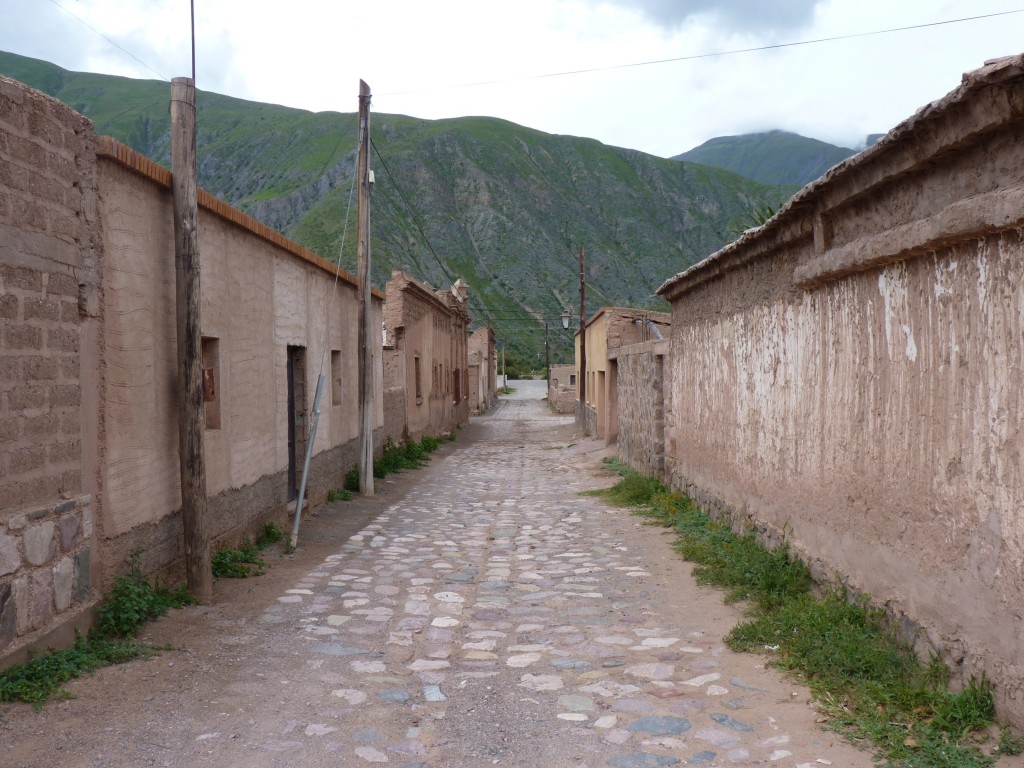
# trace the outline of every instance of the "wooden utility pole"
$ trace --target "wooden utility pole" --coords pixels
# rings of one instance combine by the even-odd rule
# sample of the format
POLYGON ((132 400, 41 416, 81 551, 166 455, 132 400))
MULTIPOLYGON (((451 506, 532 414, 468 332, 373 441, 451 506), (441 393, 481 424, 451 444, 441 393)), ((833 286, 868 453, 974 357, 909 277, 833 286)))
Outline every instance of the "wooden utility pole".
POLYGON ((177 347, 179 396, 179 465, 186 576, 189 593, 201 602, 212 598, 212 574, 207 523, 207 496, 204 445, 205 416, 202 377, 200 309, 200 261, 197 224, 195 86, 192 78, 174 78, 172 82, 171 117, 172 129, 172 185, 175 240, 177 347))
POLYGON ((545 336, 545 349, 546 371, 547 387, 550 391, 551 381, 551 373, 550 369, 551 365, 550 358, 550 351, 548 330, 548 321, 544 320, 545 336))
POLYGON ((584 248, 581 244, 579 251, 580 295, 580 376, 579 386, 580 404, 580 422, 584 434, 586 434, 587 419, 586 414, 586 390, 587 376, 586 353, 586 312, 585 289, 584 248))
POLYGON ((359 102, 359 132, 357 174, 359 189, 357 205, 358 259, 358 274, 360 301, 359 326, 358 330, 360 342, 359 379, 360 493, 365 496, 374 496, 373 455, 373 337, 371 279, 370 208, 371 175, 368 159, 370 120, 369 108, 371 99, 370 86, 360 79, 359 102))

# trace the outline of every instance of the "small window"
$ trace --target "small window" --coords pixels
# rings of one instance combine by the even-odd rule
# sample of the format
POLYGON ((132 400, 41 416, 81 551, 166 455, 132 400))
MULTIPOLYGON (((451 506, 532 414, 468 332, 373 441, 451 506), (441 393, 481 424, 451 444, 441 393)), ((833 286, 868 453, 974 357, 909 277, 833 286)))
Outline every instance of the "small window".
POLYGON ((341 352, 337 350, 332 350, 331 355, 331 401, 333 406, 342 405, 343 401, 342 371, 341 352))
POLYGON ((213 430, 219 430, 221 426, 220 397, 219 388, 220 383, 219 366, 219 339, 211 337, 201 337, 201 346, 202 382, 206 429, 213 430))
POLYGON ((455 369, 453 373, 453 386, 454 394, 453 399, 456 404, 462 400, 461 389, 462 380, 460 369, 455 369))
POLYGON ((569 386, 571 387, 575 387, 576 385, 576 374, 570 374, 569 379, 569 386))
POLYGON ((419 356, 415 356, 414 359, 414 368, 415 390, 416 402, 418 404, 422 402, 422 390, 421 367, 421 360, 419 356))

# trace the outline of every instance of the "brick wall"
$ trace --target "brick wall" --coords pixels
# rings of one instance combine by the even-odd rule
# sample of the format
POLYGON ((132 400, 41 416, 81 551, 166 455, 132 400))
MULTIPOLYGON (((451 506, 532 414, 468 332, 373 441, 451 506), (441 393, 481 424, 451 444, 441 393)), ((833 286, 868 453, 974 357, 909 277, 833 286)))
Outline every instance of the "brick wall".
POLYGON ((622 461, 643 474, 665 479, 665 435, 666 393, 668 389, 665 379, 668 368, 665 364, 669 341, 640 343, 621 348, 609 355, 616 367, 618 396, 617 401, 617 450, 622 461))
POLYGON ((85 328, 99 312, 95 175, 95 140, 90 122, 65 106, 9 79, 0 78, 0 656, 39 638, 66 617, 80 615, 91 599, 92 499, 83 492, 82 351, 85 328))

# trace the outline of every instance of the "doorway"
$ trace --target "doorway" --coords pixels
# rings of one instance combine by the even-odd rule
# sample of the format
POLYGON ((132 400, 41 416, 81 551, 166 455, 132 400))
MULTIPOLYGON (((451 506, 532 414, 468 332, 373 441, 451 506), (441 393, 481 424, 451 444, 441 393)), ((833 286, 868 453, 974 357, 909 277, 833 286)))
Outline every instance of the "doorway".
POLYGON ((304 347, 288 345, 287 350, 288 466, 287 487, 287 499, 290 503, 297 498, 299 476, 305 457, 307 440, 306 407, 306 351, 304 347))

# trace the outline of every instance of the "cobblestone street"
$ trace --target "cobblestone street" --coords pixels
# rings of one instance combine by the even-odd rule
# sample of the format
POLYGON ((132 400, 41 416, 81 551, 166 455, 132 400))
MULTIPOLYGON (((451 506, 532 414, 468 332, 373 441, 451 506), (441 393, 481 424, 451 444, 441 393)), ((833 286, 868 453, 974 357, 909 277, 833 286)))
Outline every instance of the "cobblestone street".
MULTIPOLYGON (((805 690, 764 669, 764 659, 728 652, 721 639, 742 614, 713 590, 695 586, 668 533, 579 492, 613 482, 600 468, 599 443, 574 438, 571 418, 552 416, 539 399, 503 399, 492 414, 473 421, 450 450, 417 472, 408 492, 298 577, 279 584, 246 616, 219 620, 216 605, 192 611, 220 630, 207 656, 201 642, 175 663, 175 653, 100 673, 71 687, 79 697, 34 714, 28 707, 10 711, 6 720, 37 740, 16 745, 14 765, 321 766, 395 765, 404 768, 472 768, 476 766, 647 768, 653 766, 871 766, 871 758, 822 729, 805 690), (88 714, 91 696, 116 695, 124 684, 134 722, 104 722, 88 714), (62 741, 44 724, 77 721, 90 735, 62 741)), ((193 618, 164 620, 166 638, 189 649, 189 636, 173 637, 193 618)))

